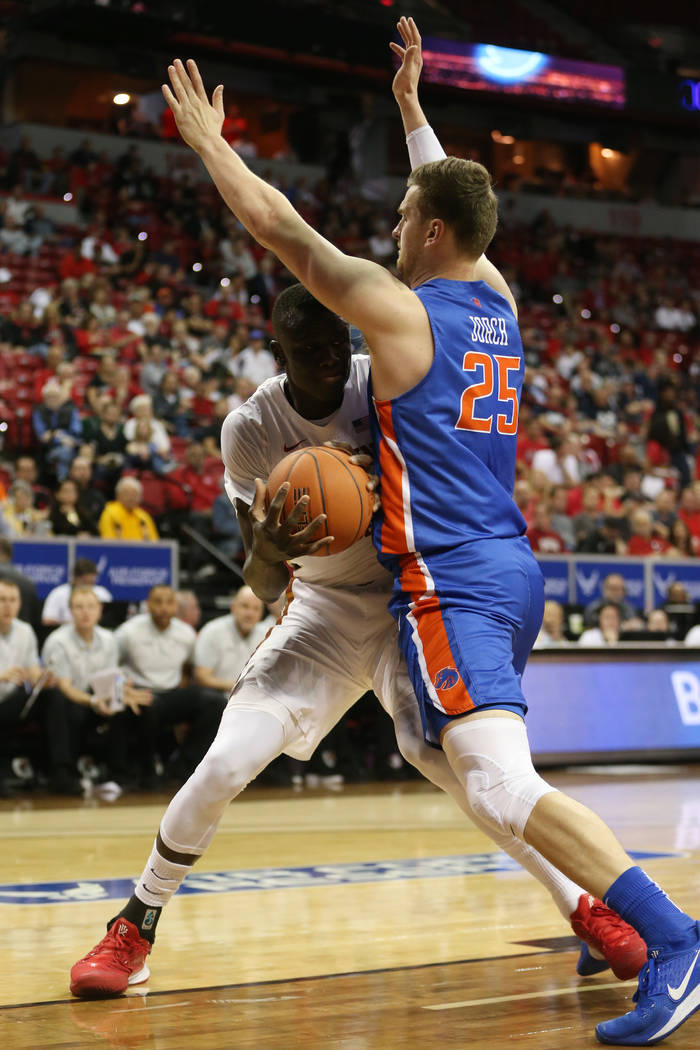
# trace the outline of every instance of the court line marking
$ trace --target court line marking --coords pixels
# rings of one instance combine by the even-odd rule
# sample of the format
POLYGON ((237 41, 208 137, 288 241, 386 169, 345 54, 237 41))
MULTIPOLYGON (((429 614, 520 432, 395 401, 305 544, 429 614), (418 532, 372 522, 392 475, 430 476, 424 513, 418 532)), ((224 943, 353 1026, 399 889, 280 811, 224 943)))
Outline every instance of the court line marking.
MULTIPOLYGON (((154 991, 133 991, 125 998, 134 998, 139 995, 146 996, 150 999, 167 995, 192 994, 261 987, 272 987, 281 985, 369 976, 377 974, 418 971, 441 967, 448 967, 498 961, 509 959, 520 960, 542 956, 551 956, 571 949, 565 948, 560 950, 547 949, 537 952, 508 954, 467 959, 448 960, 394 967, 384 967, 375 969, 311 975, 198 987, 161 989, 154 991)), ((0 1005, 0 1012, 25 1008, 70 1004, 76 1005, 100 1002, 119 1001, 119 997, 99 999, 78 998, 71 996, 67 998, 52 1000, 40 1000, 0 1005)), ((615 982, 615 988, 622 982, 615 982)), ((587 986, 581 985, 578 990, 587 986)))
POLYGON ((614 981, 616 982, 600 983, 593 985, 579 985, 563 988, 504 996, 477 999, 423 1006, 423 1010, 438 1011, 449 1010, 469 1007, 519 1001, 588 992, 597 992, 602 990, 619 988, 632 985, 636 983, 632 981, 614 981))

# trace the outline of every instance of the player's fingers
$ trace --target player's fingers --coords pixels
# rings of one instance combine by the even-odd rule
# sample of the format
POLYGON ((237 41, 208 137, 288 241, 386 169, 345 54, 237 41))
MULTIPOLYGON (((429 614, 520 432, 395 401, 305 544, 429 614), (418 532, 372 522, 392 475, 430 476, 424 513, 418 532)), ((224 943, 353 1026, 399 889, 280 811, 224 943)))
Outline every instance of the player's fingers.
POLYGON ((351 444, 344 442, 332 440, 324 442, 324 446, 332 448, 351 454, 353 450, 351 444))
POLYGON ((350 456, 350 462, 351 462, 366 469, 368 466, 372 465, 373 460, 370 455, 363 453, 358 453, 350 456))
POLYGON ((224 116, 223 93, 224 90, 223 85, 218 85, 214 90, 212 97, 212 104, 218 116, 223 120, 224 116))
POLYGON ((165 100, 172 112, 176 115, 180 112, 180 105, 168 85, 164 84, 162 86, 162 92, 165 100))
POLYGON ((412 43, 420 47, 421 43, 421 37, 416 24, 413 18, 409 17, 407 20, 412 43))
POLYGON ((267 523, 275 527, 279 527, 281 516, 281 511, 290 487, 289 482, 284 482, 279 488, 270 502, 266 518, 267 523))
POLYGON ((255 493, 252 505, 249 510, 249 513, 252 517, 259 518, 263 517, 264 511, 265 495, 266 487, 261 478, 255 478, 255 493))
POLYGON ((399 58, 403 59, 406 53, 406 50, 398 44, 393 41, 389 43, 390 48, 399 58))
POLYGON ((285 523, 293 531, 297 523, 305 517, 307 508, 311 498, 307 495, 303 495, 294 505, 290 513, 286 516, 285 523))
POLYGON ((323 547, 324 545, 329 546, 334 541, 335 537, 331 536, 327 536, 308 545, 308 546, 304 554, 311 555, 323 547))
POLYGON ((402 16, 397 24, 397 28, 405 44, 409 43, 410 32, 407 20, 405 16, 402 16))
POLYGON ((316 517, 305 527, 294 534, 294 540, 296 544, 306 544, 311 542, 319 527, 326 523, 326 514, 321 514, 316 517))
POLYGON ((186 67, 195 92, 201 100, 208 103, 208 98, 203 83, 202 79, 195 61, 191 59, 186 62, 186 67))
POLYGON ((172 68, 171 80, 175 89, 176 96, 182 101, 193 101, 196 96, 191 82, 184 65, 180 59, 175 59, 172 68))

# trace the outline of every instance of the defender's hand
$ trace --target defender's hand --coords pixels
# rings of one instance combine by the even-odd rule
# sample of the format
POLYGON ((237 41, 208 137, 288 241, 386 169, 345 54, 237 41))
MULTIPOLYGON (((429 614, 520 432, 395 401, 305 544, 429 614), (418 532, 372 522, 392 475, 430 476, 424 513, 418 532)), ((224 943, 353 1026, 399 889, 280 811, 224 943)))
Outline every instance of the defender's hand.
POLYGON ((163 95, 173 113, 179 132, 186 143, 198 153, 207 142, 221 135, 224 118, 223 95, 223 85, 218 85, 215 89, 210 103, 204 88, 196 63, 192 60, 187 60, 187 70, 180 59, 175 59, 173 64, 167 68, 173 91, 167 85, 162 86, 163 95))
POLYGON ((392 85, 393 95, 397 98, 416 93, 423 64, 421 46, 421 38, 413 18, 402 17, 397 25, 400 34, 403 41, 404 47, 392 41, 389 45, 392 50, 401 60, 401 64, 395 75, 392 85))
POLYGON ((294 506, 284 522, 281 521, 281 512, 290 487, 288 481, 281 485, 265 513, 265 486, 261 479, 255 479, 256 492, 254 501, 247 514, 252 534, 252 554, 267 564, 280 564, 304 556, 313 554, 323 546, 331 543, 334 537, 328 536, 318 539, 313 538, 326 519, 326 515, 320 514, 300 531, 295 531, 300 521, 304 518, 309 500, 309 496, 303 496, 294 506))

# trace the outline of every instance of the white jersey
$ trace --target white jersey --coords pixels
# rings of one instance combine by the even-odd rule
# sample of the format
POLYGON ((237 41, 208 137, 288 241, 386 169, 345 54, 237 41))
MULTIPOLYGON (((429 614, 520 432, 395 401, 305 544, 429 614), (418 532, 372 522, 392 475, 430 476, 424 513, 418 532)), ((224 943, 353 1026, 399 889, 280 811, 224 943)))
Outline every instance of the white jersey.
MULTIPOLYGON (((333 440, 347 443, 356 451, 370 452, 372 444, 367 395, 369 356, 354 354, 341 406, 327 419, 312 422, 299 415, 289 403, 284 392, 285 375, 278 375, 266 380, 246 402, 227 416, 221 434, 222 457, 225 467, 225 488, 232 503, 238 498, 252 505, 255 493, 254 479, 258 477, 266 481, 275 465, 291 451, 333 440)), ((344 552, 327 556, 309 556, 301 558, 293 566, 295 577, 308 583, 319 583, 326 587, 361 587, 371 585, 390 591, 392 576, 379 564, 371 538, 364 537, 344 552)))

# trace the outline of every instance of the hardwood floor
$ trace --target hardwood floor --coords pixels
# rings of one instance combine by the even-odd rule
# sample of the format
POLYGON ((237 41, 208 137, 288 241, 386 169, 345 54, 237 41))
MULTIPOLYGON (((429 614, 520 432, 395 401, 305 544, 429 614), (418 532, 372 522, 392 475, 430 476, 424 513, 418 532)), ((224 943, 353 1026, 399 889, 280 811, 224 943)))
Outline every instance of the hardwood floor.
MULTIPOLYGON (((120 999, 95 1002, 73 1001, 67 988, 70 965, 97 941, 141 870, 167 798, 128 797, 113 804, 49 800, 0 804, 0 902, 4 971, 0 989, 0 1040, 8 1050, 102 1047, 178 1050, 232 1048, 264 1050, 434 1050, 457 1047, 568 1050, 595 1046, 594 1023, 627 1010, 634 985, 617 983, 609 971, 589 980, 575 976, 577 942, 542 888, 493 849, 490 841, 467 823, 452 802, 428 786, 414 782, 398 787, 369 784, 336 792, 252 789, 229 807, 213 845, 163 915, 151 961, 152 979, 120 999)), ((683 907, 700 914, 700 793, 697 767, 647 768, 638 774, 613 770, 547 774, 549 779, 595 809, 610 823, 627 849, 644 855, 640 862, 683 907)), ((700 1047, 700 1021, 692 1020, 668 1041, 678 1050, 700 1047)))

